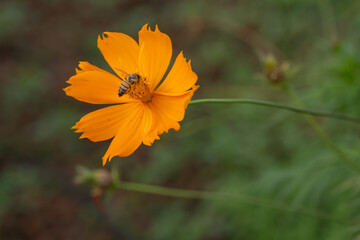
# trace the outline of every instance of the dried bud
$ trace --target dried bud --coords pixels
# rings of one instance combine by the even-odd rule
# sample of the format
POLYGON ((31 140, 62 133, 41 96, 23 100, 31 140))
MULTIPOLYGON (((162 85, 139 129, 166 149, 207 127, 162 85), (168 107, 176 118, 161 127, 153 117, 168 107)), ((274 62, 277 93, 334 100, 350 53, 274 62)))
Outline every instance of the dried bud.
POLYGON ((95 170, 95 173, 96 185, 101 188, 106 188, 110 186, 112 184, 113 180, 111 175, 109 171, 102 169, 97 169, 99 170, 95 170))
POLYGON ((90 185, 94 188, 106 189, 107 188, 113 183, 113 180, 111 175, 110 172, 104 169, 99 169, 93 170, 80 166, 78 167, 77 168, 77 173, 75 177, 75 184, 81 184, 85 183, 90 185))
POLYGON ((285 82, 286 77, 284 73, 283 64, 280 65, 276 59, 273 55, 266 55, 263 59, 263 60, 265 75, 270 82, 275 84, 282 83, 284 80, 285 82))
POLYGON ((260 58, 263 64, 265 78, 266 77, 271 83, 276 84, 280 84, 289 79, 290 79, 292 75, 296 73, 298 69, 297 67, 290 66, 290 64, 286 62, 279 63, 279 62, 275 57, 275 56, 271 54, 266 54, 268 55, 260 55, 260 58))

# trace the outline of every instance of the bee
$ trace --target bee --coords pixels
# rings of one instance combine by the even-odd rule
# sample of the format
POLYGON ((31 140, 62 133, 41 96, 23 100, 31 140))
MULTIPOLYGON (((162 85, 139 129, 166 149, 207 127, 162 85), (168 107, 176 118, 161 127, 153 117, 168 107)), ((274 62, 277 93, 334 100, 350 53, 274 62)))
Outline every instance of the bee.
POLYGON ((129 89, 130 85, 137 83, 139 81, 140 77, 138 74, 131 74, 127 75, 121 84, 119 89, 118 92, 119 97, 123 96, 127 91, 129 89))

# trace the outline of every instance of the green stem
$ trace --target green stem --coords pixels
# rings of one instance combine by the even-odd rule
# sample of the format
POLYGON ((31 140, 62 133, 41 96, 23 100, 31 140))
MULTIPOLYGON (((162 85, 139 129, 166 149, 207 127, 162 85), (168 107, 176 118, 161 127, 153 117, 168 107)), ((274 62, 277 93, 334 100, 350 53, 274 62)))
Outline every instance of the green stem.
MULTIPOLYGON (((335 145, 322 129, 320 125, 318 123, 314 118, 313 116, 305 116, 307 121, 323 142, 334 152, 338 159, 346 165, 351 169, 356 171, 360 173, 360 166, 348 158, 347 157, 342 150, 335 145)), ((289 87, 285 84, 281 88, 283 91, 289 98, 293 103, 296 106, 301 109, 305 108, 304 104, 300 101, 289 87)))
POLYGON ((298 113, 316 116, 323 117, 332 118, 349 121, 360 123, 360 118, 357 118, 338 113, 308 110, 301 107, 294 107, 273 102, 267 101, 248 99, 239 99, 235 98, 237 99, 204 99, 194 100, 190 101, 189 105, 204 104, 204 103, 219 104, 248 104, 257 105, 275 108, 282 109, 298 113))
POLYGON ((316 217, 327 220, 334 221, 344 224, 353 224, 353 222, 351 221, 340 219, 327 213, 314 209, 307 208, 300 206, 292 206, 284 204, 280 202, 271 201, 234 193, 226 193, 206 191, 192 190, 177 189, 165 187, 144 184, 129 182, 125 182, 121 181, 117 187, 120 189, 137 192, 160 195, 165 196, 171 197, 186 198, 195 199, 210 200, 239 201, 243 203, 255 206, 259 206, 283 211, 295 213, 299 213, 307 216, 316 217))

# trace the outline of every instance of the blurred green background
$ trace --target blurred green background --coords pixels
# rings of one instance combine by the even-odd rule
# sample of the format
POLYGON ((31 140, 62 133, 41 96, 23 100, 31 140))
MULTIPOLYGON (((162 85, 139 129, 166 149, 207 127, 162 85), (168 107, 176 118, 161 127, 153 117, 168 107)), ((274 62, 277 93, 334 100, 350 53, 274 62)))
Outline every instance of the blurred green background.
MULTIPOLYGON (((281 91, 261 77, 263 68, 258 58, 258 52, 273 53, 279 59, 298 67, 299 71, 290 82, 291 87, 310 109, 332 111, 359 116, 360 90, 360 2, 353 0, 336 1, 320 0, 250 0, 198 1, 90 0, 0 0, 0 7, 0 214, 0 240, 93 239, 273 239, 342 240, 360 237, 358 220, 360 215, 360 178, 340 163, 309 126, 303 116, 286 111, 247 105, 198 105, 189 107, 179 132, 170 131, 151 147, 142 147, 128 158, 114 158, 104 169, 109 169, 115 162, 119 163, 123 180, 180 188, 238 193, 293 206, 303 206, 320 210, 346 221, 342 223, 305 215, 232 200, 224 201, 182 199, 119 190, 104 203, 104 211, 99 211, 93 201, 89 186, 76 186, 73 182, 76 166, 81 165, 94 169, 101 168, 101 158, 111 141, 93 143, 87 140, 78 140, 79 135, 70 129, 83 115, 101 107, 80 102, 65 95, 62 89, 68 85, 64 82, 74 74, 78 61, 88 61, 106 70, 110 70, 96 45, 97 35, 105 31, 123 32, 137 39, 137 31, 147 22, 153 27, 158 23, 160 30, 171 36, 175 57, 182 49, 199 77, 200 88, 193 98, 228 97, 252 98, 292 104, 281 91)), ((318 118, 319 123, 337 146, 341 147, 350 158, 360 164, 359 124, 330 119, 318 118)))

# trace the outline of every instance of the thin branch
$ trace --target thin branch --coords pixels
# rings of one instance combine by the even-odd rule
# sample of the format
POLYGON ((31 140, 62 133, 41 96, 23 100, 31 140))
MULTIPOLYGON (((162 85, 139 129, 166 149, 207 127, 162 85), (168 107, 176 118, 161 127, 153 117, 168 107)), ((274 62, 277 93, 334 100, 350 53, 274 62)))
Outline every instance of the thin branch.
POLYGON ((157 186, 137 183, 131 182, 125 182, 121 181, 117 187, 119 189, 150 194, 153 194, 171 197, 196 199, 211 200, 236 201, 239 201, 246 204, 279 210, 294 213, 298 213, 309 216, 319 218, 344 224, 354 224, 354 222, 348 220, 340 219, 325 212, 319 210, 298 206, 289 205, 279 202, 265 200, 260 198, 252 197, 240 194, 232 193, 226 193, 206 191, 192 190, 179 189, 157 186))
POLYGON ((231 98, 233 99, 204 99, 194 100, 190 101, 189 105, 204 104, 247 104, 263 106, 274 108, 282 109, 294 112, 303 114, 316 116, 321 117, 332 118, 354 122, 358 123, 360 122, 360 118, 358 118, 338 113, 317 111, 304 109, 290 106, 274 102, 260 100, 246 99, 235 99, 231 98))

